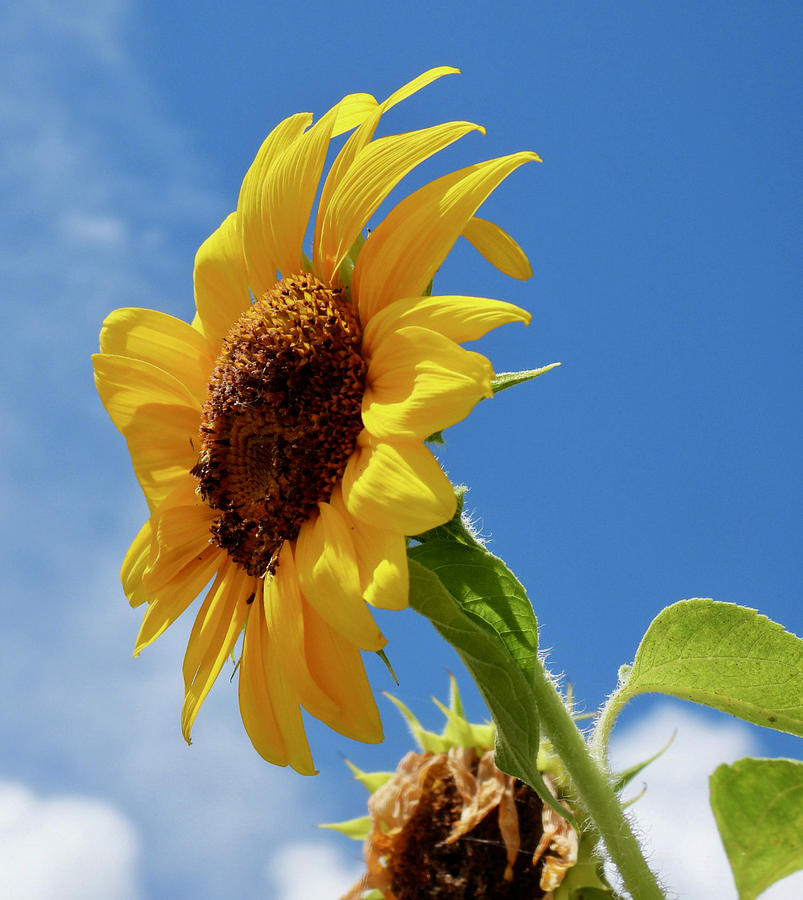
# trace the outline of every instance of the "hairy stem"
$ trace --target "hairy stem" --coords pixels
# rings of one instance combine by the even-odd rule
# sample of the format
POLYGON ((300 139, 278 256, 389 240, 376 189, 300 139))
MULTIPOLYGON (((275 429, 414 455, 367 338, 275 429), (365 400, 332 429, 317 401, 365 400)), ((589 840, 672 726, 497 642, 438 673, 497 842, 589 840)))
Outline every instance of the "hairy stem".
POLYGON ((655 876, 650 870, 604 769, 592 757, 590 751, 551 679, 540 663, 535 668, 533 687, 541 725, 573 781, 581 802, 605 844, 612 860, 620 873, 626 889, 634 900, 664 900, 664 895, 655 876))

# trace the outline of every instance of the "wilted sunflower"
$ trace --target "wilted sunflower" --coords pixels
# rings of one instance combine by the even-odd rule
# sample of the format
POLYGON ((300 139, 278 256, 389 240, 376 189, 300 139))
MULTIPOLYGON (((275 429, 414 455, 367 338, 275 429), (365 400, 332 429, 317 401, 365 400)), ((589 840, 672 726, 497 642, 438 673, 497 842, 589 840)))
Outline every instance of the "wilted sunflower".
POLYGON ((124 559, 121 581, 132 606, 148 603, 134 655, 174 623, 211 580, 191 633, 183 666, 185 684, 182 729, 187 741, 198 709, 244 629, 238 696, 244 725, 258 753, 274 763, 314 773, 300 707, 346 736, 368 742, 380 742, 383 731, 359 652, 380 650, 385 642, 365 604, 394 609, 407 605, 406 537, 448 521, 455 509, 454 491, 423 439, 463 419, 480 399, 491 396, 491 366, 485 357, 458 346, 505 322, 529 322, 530 314, 508 303, 475 297, 426 295, 434 274, 462 233, 498 268, 519 279, 531 274, 525 255, 504 230, 473 215, 483 201, 519 165, 539 157, 527 151, 473 165, 433 181, 400 201, 363 243, 361 231, 390 191, 416 165, 479 126, 461 121, 374 139, 379 119, 389 109, 435 79, 457 70, 443 67, 422 74, 379 105, 369 94, 348 95, 314 124, 308 112, 289 116, 268 135, 243 179, 236 209, 199 248, 194 269, 196 316, 191 324, 148 309, 118 309, 105 320, 94 365, 99 396, 124 437, 151 514, 124 559), (323 182, 314 225, 311 260, 301 250, 331 139, 353 129, 323 182))
MULTIPOLYGON (((467 721, 455 679, 451 677, 449 708, 435 701, 447 718, 441 735, 424 729, 414 714, 398 699, 390 697, 403 714, 421 752, 407 752, 393 772, 364 772, 347 762, 356 777, 371 793, 368 816, 325 826, 364 842, 366 872, 340 900, 417 900, 426 896, 450 900, 493 897, 499 900, 566 900, 570 897, 585 896, 584 888, 594 888, 594 897, 610 896, 598 875, 599 860, 584 858, 578 865, 579 835, 572 825, 525 784, 497 768, 494 759, 495 726, 467 721)), ((555 756, 544 747, 536 760, 545 784, 561 807, 573 813, 564 796, 566 776, 555 756)))

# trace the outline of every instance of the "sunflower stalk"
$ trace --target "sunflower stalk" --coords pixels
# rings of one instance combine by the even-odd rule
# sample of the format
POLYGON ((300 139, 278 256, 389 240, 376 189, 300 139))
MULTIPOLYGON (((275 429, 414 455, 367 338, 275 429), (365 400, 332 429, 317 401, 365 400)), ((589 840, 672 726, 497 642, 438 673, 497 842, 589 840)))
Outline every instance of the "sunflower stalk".
MULTIPOLYGON (((536 763, 543 732, 570 779, 577 798, 574 808, 588 820, 583 830, 602 839, 630 895, 641 900, 660 900, 665 896, 646 862, 604 764, 594 756, 537 652, 537 623, 525 589, 500 559, 491 554, 479 541, 462 514, 465 489, 457 489, 458 512, 449 523, 418 536, 409 550, 411 575, 411 606, 426 616, 463 658, 490 710, 496 726, 496 762, 500 769, 528 783, 549 805, 553 803, 536 763)), ((556 811, 569 819, 566 810, 554 804, 556 811)))

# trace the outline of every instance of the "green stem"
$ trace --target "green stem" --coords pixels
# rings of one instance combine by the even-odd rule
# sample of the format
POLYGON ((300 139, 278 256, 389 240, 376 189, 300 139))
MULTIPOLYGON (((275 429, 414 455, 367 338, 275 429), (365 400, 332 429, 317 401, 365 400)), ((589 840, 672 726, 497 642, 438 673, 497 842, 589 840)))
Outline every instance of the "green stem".
POLYGON ((620 687, 611 694, 599 714, 595 724, 590 743, 591 754, 600 766, 607 769, 608 761, 607 749, 611 730, 615 720, 621 710, 630 697, 620 687))
POLYGON ((664 894, 649 868, 613 789, 604 771, 593 759, 584 739, 550 678, 539 663, 535 668, 533 687, 541 723, 557 754, 571 777, 581 801, 604 843, 623 880, 625 888, 635 900, 664 900, 664 894))

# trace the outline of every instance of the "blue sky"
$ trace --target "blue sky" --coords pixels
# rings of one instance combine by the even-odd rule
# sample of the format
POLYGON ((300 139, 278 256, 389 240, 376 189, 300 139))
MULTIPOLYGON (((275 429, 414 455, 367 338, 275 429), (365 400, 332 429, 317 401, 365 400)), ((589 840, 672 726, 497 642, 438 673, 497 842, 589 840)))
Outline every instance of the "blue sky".
MULTIPOLYGON (((0 659, 7 709, 0 724, 0 867, 17 879, 19 897, 320 897, 359 865, 359 846, 315 830, 315 823, 362 814, 363 794, 346 776, 343 754, 365 768, 390 768, 410 745, 403 725, 383 699, 387 741, 378 747, 359 746, 310 723, 309 732, 320 774, 311 780, 265 764, 253 753, 238 720, 235 688, 224 674, 200 714, 189 750, 179 734, 180 664, 191 622, 182 622, 137 660, 130 658, 140 615, 127 607, 117 576, 122 555, 146 514, 123 446, 94 393, 89 362, 103 315, 119 306, 147 306, 190 318, 192 261, 198 245, 233 207, 243 173, 267 130, 292 111, 323 112, 346 92, 367 91, 381 98, 426 68, 447 63, 463 69, 394 109, 386 133, 460 118, 486 125, 414 174, 409 186, 469 163, 521 149, 535 149, 545 162, 517 171, 483 208, 529 252, 535 275, 524 284, 505 279, 463 245, 438 274, 439 291, 508 298, 535 313, 530 329, 510 326, 480 344, 500 371, 562 360, 562 369, 482 405, 448 434, 442 460, 453 479, 471 485, 468 504, 494 552, 505 558, 531 592, 554 670, 565 673, 589 710, 601 701, 657 611, 684 596, 707 596, 755 607, 800 634, 799 473, 800 275, 794 213, 799 209, 799 8, 791 2, 506 2, 497 10, 470 2, 282 5, 82 0, 33 0, 0 9, 0 109, 2 113, 0 263, 5 309, 2 348, 4 611, 0 659), (301 879, 325 872, 323 887, 301 879)), ((745 754, 800 755, 800 743, 676 706, 639 701, 625 717, 617 751, 625 761, 682 729, 666 768, 655 770, 650 795, 679 797, 702 818, 703 765, 745 754)), ((447 669, 457 672, 475 718, 484 714, 455 657, 413 612, 380 616, 403 700, 436 726, 430 695, 447 691, 447 669)), ((696 839, 699 866, 672 866, 680 851, 649 798, 640 804, 644 830, 674 887, 686 897, 707 897, 720 862, 710 829, 696 839)), ((393 689, 382 665, 368 660, 376 690, 393 689)), ((771 896, 793 897, 792 879, 771 896)))

